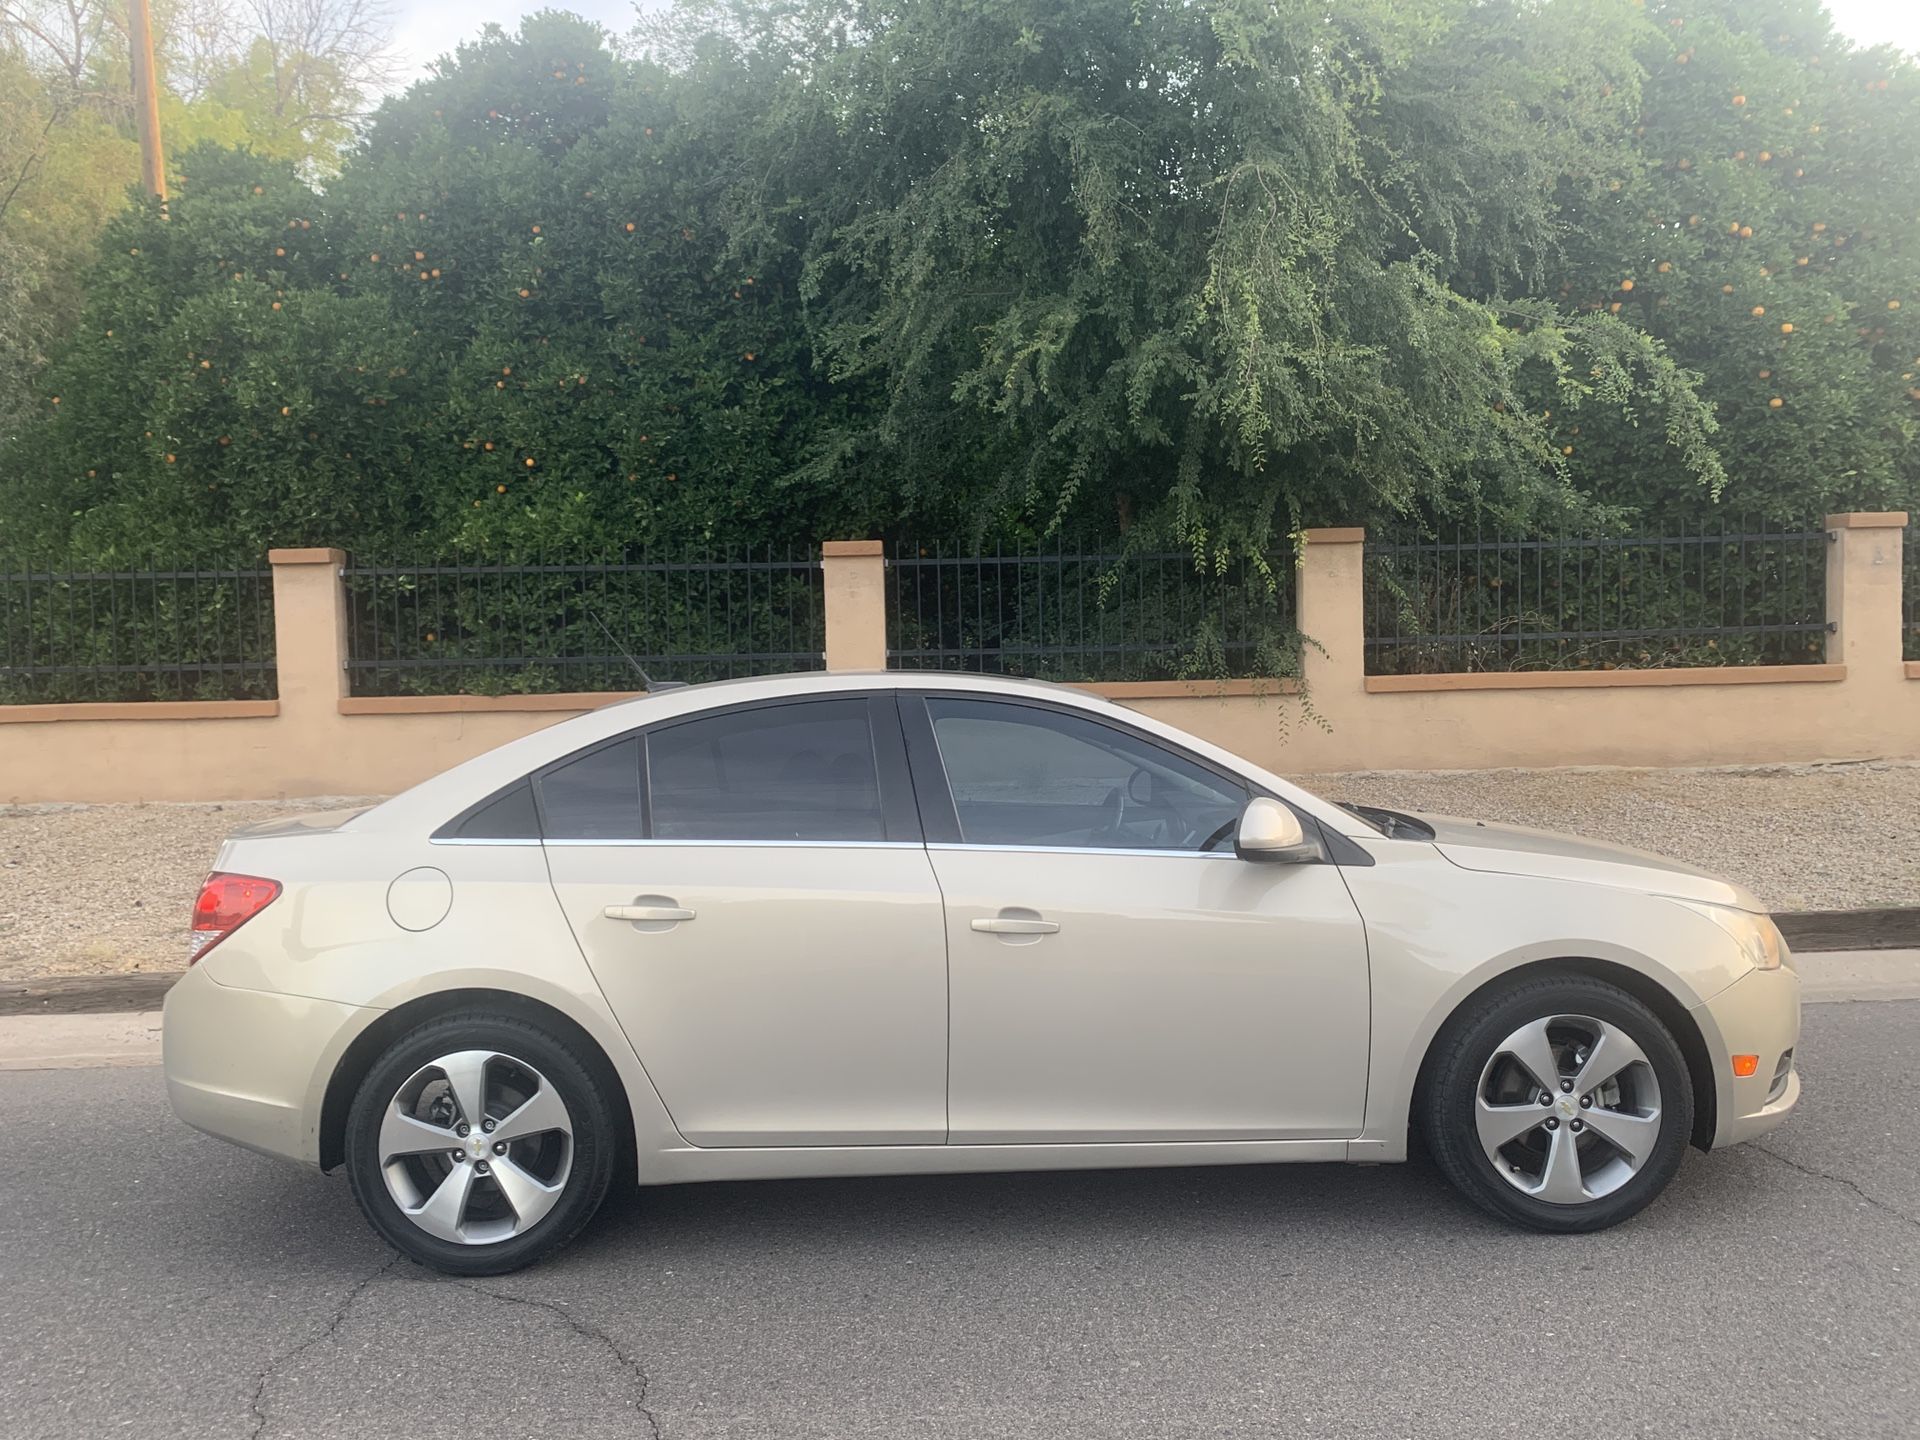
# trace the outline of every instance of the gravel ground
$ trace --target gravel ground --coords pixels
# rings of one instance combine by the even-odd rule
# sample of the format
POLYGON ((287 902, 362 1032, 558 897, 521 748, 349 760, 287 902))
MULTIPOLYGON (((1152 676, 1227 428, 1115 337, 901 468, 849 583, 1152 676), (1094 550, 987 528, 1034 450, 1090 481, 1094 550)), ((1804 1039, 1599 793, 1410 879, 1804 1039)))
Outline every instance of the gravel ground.
POLYGON ((1688 770, 1571 769, 1458 772, 1386 772, 1302 777, 1302 783, 1326 797, 1573 832, 1662 854, 1745 883, 1775 910, 1820 910, 1920 905, 1920 764, 1887 762, 1688 770))
MULTIPOLYGON (((1670 855, 1745 882, 1778 910, 1823 909, 1920 904, 1920 764, 1854 764, 1715 770, 1586 770, 1370 773, 1303 777, 1313 790, 1337 798, 1574 831, 1670 855)), ((224 835, 234 827, 278 815, 366 802, 333 797, 301 801, 192 805, 0 806, 0 979, 178 969, 185 961, 187 908, 224 835)))
POLYGON ((368 803, 338 797, 266 802, 59 806, 0 806, 0 979, 181 969, 185 964, 190 906, 225 834, 238 827, 282 815, 368 803))

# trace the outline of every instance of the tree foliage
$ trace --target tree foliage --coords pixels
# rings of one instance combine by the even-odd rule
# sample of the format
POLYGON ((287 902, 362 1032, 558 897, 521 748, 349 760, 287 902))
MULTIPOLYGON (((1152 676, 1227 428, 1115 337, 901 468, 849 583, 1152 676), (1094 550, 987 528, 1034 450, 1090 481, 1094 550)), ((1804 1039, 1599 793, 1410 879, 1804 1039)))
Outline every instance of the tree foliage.
POLYGON ((1799 522, 1838 505, 1903 505, 1920 486, 1920 253, 1919 70, 1891 53, 1850 51, 1812 0, 1635 5, 1628 0, 730 0, 653 23, 628 59, 593 25, 551 12, 481 38, 383 109, 324 190, 288 160, 205 147, 184 156, 171 220, 138 206, 108 227, 83 320, 38 380, 32 418, 0 460, 0 543, 77 543, 103 554, 134 546, 299 544, 508 552, 849 535, 1019 537, 1065 528, 1220 555, 1263 552, 1296 525, 1483 513, 1537 523, 1574 513, 1672 522, 1728 506, 1799 522))

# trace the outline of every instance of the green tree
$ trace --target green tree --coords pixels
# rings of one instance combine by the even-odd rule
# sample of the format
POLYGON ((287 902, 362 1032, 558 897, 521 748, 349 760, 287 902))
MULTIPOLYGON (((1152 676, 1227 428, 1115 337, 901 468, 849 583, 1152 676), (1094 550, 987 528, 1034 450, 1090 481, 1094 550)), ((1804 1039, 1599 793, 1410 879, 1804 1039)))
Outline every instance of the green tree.
POLYGON ((1916 225, 1915 66, 1838 43, 1812 0, 1704 0, 1684 16, 1619 0, 1281 0, 794 0, 734 0, 660 19, 625 60, 595 26, 552 12, 483 36, 380 111, 334 177, 316 189, 310 155, 186 151, 170 222, 142 204, 111 223, 87 282, 88 307, 37 379, 27 427, 0 460, 0 539, 94 547, 341 543, 385 553, 467 547, 497 552, 813 538, 829 534, 1017 538, 1051 529, 1257 556, 1295 524, 1482 515, 1541 524, 1569 515, 1694 521, 1731 505, 1798 521, 1840 504, 1899 505, 1915 495, 1916 225))

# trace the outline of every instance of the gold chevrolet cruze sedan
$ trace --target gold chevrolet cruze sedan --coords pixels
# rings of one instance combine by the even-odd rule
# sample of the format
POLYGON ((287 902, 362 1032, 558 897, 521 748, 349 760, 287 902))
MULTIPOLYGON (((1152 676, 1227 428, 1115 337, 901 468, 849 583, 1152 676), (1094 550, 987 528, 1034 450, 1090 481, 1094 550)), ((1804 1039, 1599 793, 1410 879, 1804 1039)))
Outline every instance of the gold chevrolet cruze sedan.
POLYGON ((165 1070, 173 1108, 200 1130, 323 1169, 345 1165, 356 1200, 385 1239, 426 1266, 467 1275, 513 1270, 562 1245, 592 1218, 617 1170, 651 1184, 742 1178, 1404 1158, 1416 1131, 1453 1184, 1495 1216, 1546 1231, 1593 1231, 1637 1213, 1671 1180, 1689 1143, 1708 1150, 1767 1132, 1795 1106, 1800 987, 1777 929, 1747 890, 1645 853, 1531 831, 1331 803, 1206 742, 1083 692, 1010 679, 892 673, 768 678, 681 688, 610 706, 510 743, 374 807, 248 827, 226 841, 194 910, 195 963, 166 998, 165 1070))

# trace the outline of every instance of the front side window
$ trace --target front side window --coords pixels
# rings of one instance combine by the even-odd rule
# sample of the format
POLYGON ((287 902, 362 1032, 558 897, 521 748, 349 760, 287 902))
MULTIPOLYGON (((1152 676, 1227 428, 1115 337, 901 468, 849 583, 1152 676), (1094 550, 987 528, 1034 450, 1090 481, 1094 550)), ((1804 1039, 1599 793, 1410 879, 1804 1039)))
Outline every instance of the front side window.
POLYGON ((656 840, 803 841, 880 841, 886 836, 867 700, 851 698, 762 707, 712 715, 651 732, 647 741, 648 794, 653 836, 656 840))
POLYGON ((1199 851, 1226 848, 1248 796, 1244 787, 1155 744, 1092 720, 1025 705, 930 696, 926 702, 964 844, 1034 847, 1199 851))

